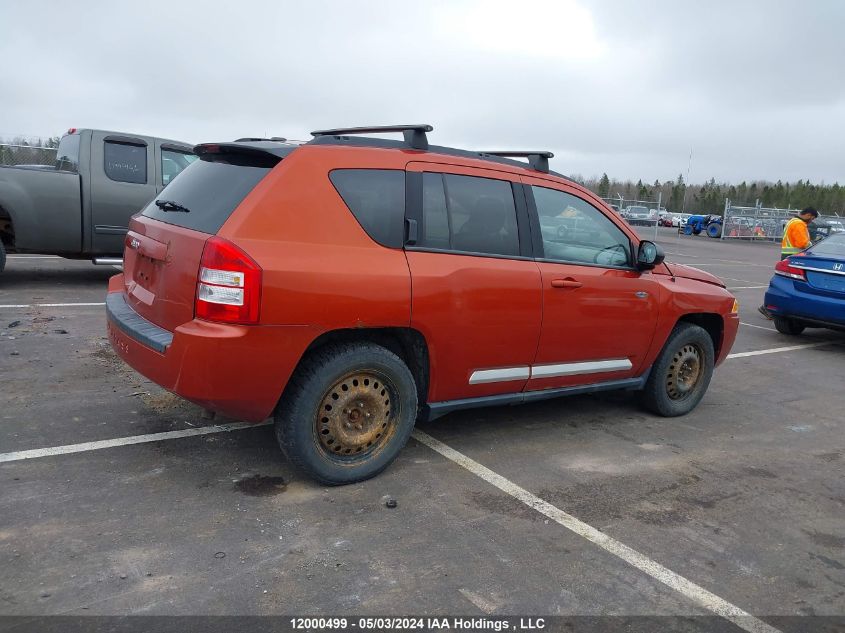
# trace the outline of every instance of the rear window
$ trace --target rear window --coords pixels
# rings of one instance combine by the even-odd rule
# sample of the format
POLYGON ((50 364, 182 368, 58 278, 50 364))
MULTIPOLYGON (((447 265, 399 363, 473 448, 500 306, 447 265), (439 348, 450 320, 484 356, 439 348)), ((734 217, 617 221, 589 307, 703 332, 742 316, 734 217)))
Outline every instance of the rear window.
POLYGON ((57 150, 56 165, 57 170, 74 172, 78 172, 80 145, 80 134, 69 134, 62 137, 57 150))
POLYGON ((384 246, 395 248, 401 248, 403 240, 403 225, 405 205, 405 172, 400 170, 366 169, 340 169, 330 172, 330 180, 361 226, 373 240, 384 246))
POLYGON ((270 171, 279 159, 263 155, 247 156, 236 154, 212 155, 196 160, 179 173, 143 211, 142 215, 170 224, 215 235, 235 209, 252 190, 270 171), (189 211, 165 210, 156 205, 156 201, 168 201, 187 209, 189 211))
POLYGON ((845 234, 834 234, 815 245, 811 247, 810 254, 815 256, 830 257, 845 258, 845 234))

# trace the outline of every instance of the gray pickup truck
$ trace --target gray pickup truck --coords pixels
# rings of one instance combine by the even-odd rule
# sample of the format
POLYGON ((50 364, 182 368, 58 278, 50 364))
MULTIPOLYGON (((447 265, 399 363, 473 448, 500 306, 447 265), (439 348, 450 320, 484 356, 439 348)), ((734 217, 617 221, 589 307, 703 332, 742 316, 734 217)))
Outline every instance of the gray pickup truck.
POLYGON ((196 158, 190 144, 164 139, 91 129, 70 129, 58 146, 55 166, 24 165, 0 167, 0 272, 5 264, 6 252, 52 254, 74 259, 90 259, 97 263, 113 263, 122 256, 129 218, 143 207, 196 158))

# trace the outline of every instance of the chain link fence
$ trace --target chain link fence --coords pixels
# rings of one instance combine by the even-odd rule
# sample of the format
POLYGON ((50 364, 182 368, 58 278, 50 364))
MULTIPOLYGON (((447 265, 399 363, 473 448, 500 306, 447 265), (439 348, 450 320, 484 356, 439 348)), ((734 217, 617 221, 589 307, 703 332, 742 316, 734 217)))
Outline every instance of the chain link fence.
POLYGON ((54 167, 56 164, 56 158, 57 152, 56 148, 35 147, 30 145, 8 144, 0 144, 0 166, 45 166, 54 167))
MULTIPOLYGON (((780 242, 783 236, 785 224, 792 218, 796 217, 800 210, 796 209, 784 209, 759 207, 734 206, 730 200, 726 198, 721 239, 758 240, 780 242)), ((810 225, 811 235, 815 233, 818 237, 823 237, 831 233, 845 232, 845 216, 820 214, 816 221, 810 225)))

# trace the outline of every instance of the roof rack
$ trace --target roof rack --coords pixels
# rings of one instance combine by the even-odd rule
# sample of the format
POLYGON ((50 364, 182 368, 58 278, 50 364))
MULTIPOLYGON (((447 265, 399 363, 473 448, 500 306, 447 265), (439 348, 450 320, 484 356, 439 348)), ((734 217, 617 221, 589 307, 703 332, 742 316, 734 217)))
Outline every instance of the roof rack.
POLYGON ((555 157, 553 153, 549 151, 483 151, 479 153, 495 156, 511 158, 512 157, 519 157, 528 158, 529 165, 535 170, 545 172, 549 172, 549 158, 555 157))
POLYGON ((337 136, 378 133, 397 132, 402 132, 406 143, 415 149, 423 150, 427 150, 429 146, 426 133, 433 131, 433 126, 426 124, 412 124, 410 125, 400 125, 344 128, 330 129, 313 131, 311 134, 316 137, 325 136, 337 136))

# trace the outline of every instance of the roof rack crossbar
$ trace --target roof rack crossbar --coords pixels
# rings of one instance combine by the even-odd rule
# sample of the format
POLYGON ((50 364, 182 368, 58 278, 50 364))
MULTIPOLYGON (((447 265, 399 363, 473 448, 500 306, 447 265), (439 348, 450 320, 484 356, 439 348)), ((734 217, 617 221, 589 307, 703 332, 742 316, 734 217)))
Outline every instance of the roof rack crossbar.
POLYGON ((514 157, 519 157, 528 158, 529 165, 535 170, 545 172, 549 172, 549 158, 555 157, 553 153, 549 151, 511 151, 483 151, 479 153, 489 155, 509 158, 514 157))
POLYGON ((312 136, 337 136, 361 134, 383 133, 394 132, 402 132, 406 143, 414 149, 427 150, 429 146, 426 133, 433 131, 433 126, 426 124, 413 124, 409 125, 398 125, 365 127, 343 128, 320 130, 311 132, 312 136))

